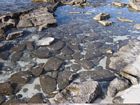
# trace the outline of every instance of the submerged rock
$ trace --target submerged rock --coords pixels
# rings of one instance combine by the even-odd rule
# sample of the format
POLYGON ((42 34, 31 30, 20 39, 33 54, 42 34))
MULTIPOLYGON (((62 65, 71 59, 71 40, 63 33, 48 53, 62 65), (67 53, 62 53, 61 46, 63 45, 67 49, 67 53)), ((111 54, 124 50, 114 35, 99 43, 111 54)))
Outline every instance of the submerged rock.
POLYGON ((6 97, 4 95, 0 95, 0 103, 1 105, 4 101, 5 103, 6 97))
POLYGON ((134 27, 135 29, 140 30, 140 24, 135 24, 134 27))
POLYGON ((47 94, 51 94, 52 92, 56 90, 56 86, 57 84, 56 80, 51 77, 46 75, 42 75, 41 77, 40 75, 40 82, 43 92, 47 94))
POLYGON ((23 31, 16 31, 18 32, 13 32, 8 34, 6 38, 6 40, 12 40, 23 35, 23 31))
POLYGON ((62 65, 63 64, 63 60, 60 59, 55 57, 53 57, 49 59, 45 65, 44 68, 46 71, 56 70, 60 70, 59 69, 62 65))
POLYGON ((134 21, 126 18, 118 17, 117 19, 122 22, 132 22, 134 21))

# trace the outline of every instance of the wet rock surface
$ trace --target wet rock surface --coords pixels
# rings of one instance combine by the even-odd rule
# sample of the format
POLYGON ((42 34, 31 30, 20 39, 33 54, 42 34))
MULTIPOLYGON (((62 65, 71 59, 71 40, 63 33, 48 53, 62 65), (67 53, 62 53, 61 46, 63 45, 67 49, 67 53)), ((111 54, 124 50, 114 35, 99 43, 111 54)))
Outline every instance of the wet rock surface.
POLYGON ((87 0, 87 2, 84 0, 62 0, 59 2, 54 1, 50 2, 45 0, 43 2, 32 2, 29 0, 24 2, 20 0, 16 1, 12 0, 7 5, 6 1, 0 2, 0 73, 0 104, 31 103, 45 103, 49 104, 68 103, 104 103, 105 99, 109 97, 110 102, 107 99, 107 103, 124 103, 130 97, 124 98, 125 90, 133 85, 139 84, 140 76, 139 63, 140 59, 139 54, 139 39, 140 41, 139 32, 139 12, 129 10, 128 1, 123 1, 117 2, 113 0, 87 0), (119 93, 123 91, 121 95, 119 93), (92 18, 96 17, 96 19, 92 18), (97 100, 101 99, 101 101, 97 100))

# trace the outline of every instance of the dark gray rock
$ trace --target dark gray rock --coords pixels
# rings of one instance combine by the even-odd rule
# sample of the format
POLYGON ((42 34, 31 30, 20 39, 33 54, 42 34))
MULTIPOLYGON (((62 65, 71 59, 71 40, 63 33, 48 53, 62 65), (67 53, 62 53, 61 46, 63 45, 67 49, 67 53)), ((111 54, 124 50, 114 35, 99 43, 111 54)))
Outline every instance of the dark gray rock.
POLYGON ((57 84, 56 80, 46 75, 42 75, 41 77, 40 75, 40 82, 43 92, 47 94, 51 94, 52 92, 56 90, 56 86, 57 84))
POLYGON ((115 74, 107 70, 94 70, 92 71, 83 71, 79 73, 80 79, 83 81, 90 78, 96 81, 110 81, 115 78, 115 74))
POLYGON ((75 72, 81 69, 81 65, 77 64, 73 64, 71 67, 74 72, 75 72))
POLYGON ((11 56, 11 62, 16 63, 18 61, 19 61, 23 54, 23 52, 14 52, 11 56))
POLYGON ((64 47, 65 43, 63 41, 59 40, 57 41, 56 41, 49 46, 49 49, 52 51, 58 51, 62 49, 64 47))
POLYGON ((4 60, 8 60, 10 53, 9 51, 5 51, 0 53, 0 58, 2 58, 4 60))
POLYGON ((39 58, 49 58, 50 57, 50 53, 48 49, 49 48, 43 47, 38 48, 35 52, 34 50, 34 55, 39 58))
POLYGON ((72 78, 72 72, 70 71, 63 70, 65 71, 61 71, 58 73, 57 84, 58 82, 58 87, 61 91, 62 90, 67 86, 69 85, 70 81, 72 78))
POLYGON ((71 55, 75 52, 68 46, 66 46, 61 50, 61 54, 62 53, 65 55, 71 55))
POLYGON ((31 51, 34 50, 34 46, 32 41, 28 41, 27 43, 26 41, 26 46, 27 50, 31 51))
POLYGON ((0 94, 0 104, 3 104, 1 103, 5 102, 6 98, 5 96, 0 94))
POLYGON ((51 77, 55 79, 57 79, 58 73, 60 71, 49 71, 51 72, 47 72, 46 75, 51 77))
POLYGON ((60 59, 55 57, 53 57, 49 59, 45 65, 44 68, 46 71, 56 70, 60 70, 59 69, 62 65, 63 64, 63 60, 60 59))

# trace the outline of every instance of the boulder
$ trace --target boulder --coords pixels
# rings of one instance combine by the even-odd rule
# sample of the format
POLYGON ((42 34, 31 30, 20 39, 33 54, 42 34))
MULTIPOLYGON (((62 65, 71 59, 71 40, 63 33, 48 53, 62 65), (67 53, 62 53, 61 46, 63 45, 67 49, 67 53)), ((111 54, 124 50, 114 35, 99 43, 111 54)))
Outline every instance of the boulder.
POLYGON ((57 104, 55 103, 59 104, 66 103, 64 104, 69 103, 90 103, 94 102, 96 98, 100 95, 101 95, 101 89, 98 83, 98 82, 90 80, 85 81, 80 83, 78 82, 74 82, 72 83, 68 86, 60 93, 56 94, 54 98, 50 99, 51 104, 57 104))

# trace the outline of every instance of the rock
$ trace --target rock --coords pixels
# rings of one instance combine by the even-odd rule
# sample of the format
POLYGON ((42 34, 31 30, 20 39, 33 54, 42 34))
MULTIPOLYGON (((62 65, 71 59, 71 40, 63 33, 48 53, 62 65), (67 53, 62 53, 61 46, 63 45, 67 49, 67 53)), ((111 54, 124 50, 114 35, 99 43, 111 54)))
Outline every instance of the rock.
POLYGON ((118 104, 122 104, 123 102, 123 98, 119 97, 115 97, 112 101, 113 103, 118 104))
POLYGON ((43 94, 39 93, 33 96, 29 99, 28 103, 33 103, 31 104, 36 103, 34 104, 44 103, 43 94))
POLYGON ((83 60, 81 61, 81 65, 84 69, 88 69, 88 70, 93 68, 94 67, 94 63, 92 61, 88 60, 83 60))
POLYGON ((75 72, 81 69, 81 65, 77 64, 73 64, 71 67, 74 72, 75 72))
POLYGON ((0 53, 0 58, 2 58, 4 60, 8 60, 9 58, 10 52, 9 51, 5 51, 0 53))
POLYGON ((134 21, 126 18, 118 17, 117 19, 122 22, 132 22, 134 21))
POLYGON ((1 105, 4 101, 5 103, 6 97, 4 95, 0 95, 0 103, 1 105))
POLYGON ((92 19, 99 21, 106 20, 110 18, 110 14, 106 13, 101 13, 97 15, 92 19))
POLYGON ((129 87, 130 85, 129 81, 125 79, 122 79, 116 78, 110 82, 107 92, 107 95, 113 97, 120 91, 121 91, 129 87))
POLYGON ((27 43, 26 41, 26 46, 27 50, 32 51, 34 50, 34 43, 32 41, 28 41, 27 43))
POLYGON ((14 46, 11 48, 12 52, 23 52, 24 49, 25 51, 26 45, 25 43, 21 43, 19 44, 18 44, 14 46))
POLYGON ((9 80, 13 83, 16 83, 20 85, 24 85, 30 81, 31 77, 32 77, 30 72, 28 71, 22 71, 17 73, 16 73, 11 76, 9 80))
POLYGON ((117 7, 124 7, 128 5, 126 3, 118 2, 112 2, 112 6, 113 5, 117 7))
POLYGON ((101 89, 98 83, 98 82, 90 80, 85 81, 80 83, 78 82, 74 82, 72 83, 68 86, 60 93, 58 93, 50 102, 53 104, 57 104, 55 103, 59 104, 64 103, 62 104, 67 103, 90 103, 94 102, 96 98, 100 95, 101 95, 101 89))
POLYGON ((10 19, 6 21, 6 25, 10 26, 15 27, 16 23, 17 22, 13 19, 10 19))
POLYGON ((6 40, 12 40, 23 35, 23 31, 16 31, 18 32, 13 32, 8 34, 6 38, 6 40))
POLYGON ((58 51, 62 49, 64 47, 65 43, 63 41, 59 40, 57 41, 56 41, 49 46, 49 49, 52 51, 58 51))
POLYGON ((55 39, 52 37, 48 37, 44 38, 40 40, 37 41, 37 45, 40 46, 47 46, 51 44, 53 42, 54 42, 55 39))
POLYGON ((41 75, 43 71, 43 65, 45 64, 39 64, 39 65, 32 68, 31 67, 31 72, 33 76, 37 77, 41 75))
POLYGON ((135 24, 134 27, 134 29, 140 30, 140 24, 135 24))
POLYGON ((32 0, 32 2, 44 2, 55 3, 55 0, 32 0))
POLYGON ((53 14, 49 12, 47 7, 38 7, 38 8, 28 11, 30 12, 24 13, 20 16, 20 20, 18 26, 19 27, 23 27, 32 26, 33 23, 33 26, 38 27, 42 27, 38 29, 42 30, 42 28, 44 28, 49 25, 56 24, 56 20, 53 15, 53 14))
POLYGON ((83 71, 79 73, 80 80, 83 81, 87 80, 88 79, 92 79, 96 81, 110 81, 114 79, 115 78, 115 74, 109 71, 110 70, 106 70, 98 69, 100 70, 87 71, 83 71))
POLYGON ((51 94, 52 92, 56 90, 56 86, 57 84, 56 80, 48 76, 44 75, 43 75, 41 76, 40 77, 40 82, 43 92, 47 94, 51 94))
POLYGON ((138 78, 140 78, 140 71, 139 67, 140 69, 139 65, 140 61, 140 56, 139 54, 140 50, 139 45, 140 47, 140 42, 137 40, 133 40, 131 41, 126 45, 120 48, 118 52, 113 54, 113 55, 110 59, 109 68, 117 72, 118 72, 124 77, 130 80, 132 84, 137 84, 138 82, 138 78))
POLYGON ((97 21, 104 26, 108 26, 112 25, 113 22, 109 21, 105 20, 107 21, 97 21))
POLYGON ((59 69, 62 65, 63 64, 63 60, 60 59, 55 57, 53 57, 49 59, 45 65, 44 68, 46 71, 56 70, 60 70, 59 69))
POLYGON ((0 39, 6 38, 5 37, 4 30, 2 29, 0 29, 0 39))
POLYGON ((26 102, 22 100, 16 99, 15 97, 13 98, 12 98, 2 104, 3 105, 10 105, 21 104, 25 104, 26 102))
POLYGON ((140 11, 140 1, 136 0, 129 0, 129 6, 133 9, 137 11, 140 11))
POLYGON ((50 71, 46 73, 46 75, 51 77, 55 79, 57 79, 58 73, 60 71, 50 71))
POLYGON ((113 100, 114 103, 119 104, 117 103, 130 104, 131 103, 136 104, 140 103, 139 96, 140 98, 140 93, 139 95, 140 89, 140 84, 136 85, 134 85, 127 89, 123 91, 119 92, 113 100))
POLYGON ((23 19, 22 20, 21 19, 17 25, 17 28, 22 28, 29 27, 33 27, 33 22, 32 24, 31 20, 23 19))
POLYGON ((61 0, 62 4, 73 5, 81 5, 87 1, 85 0, 73 0, 69 1, 65 0, 61 0))
POLYGON ((6 82, 4 83, 0 83, 0 94, 5 95, 12 95, 14 91, 10 83, 6 82))
POLYGON ((11 62, 16 63, 18 61, 19 61, 23 54, 23 52, 14 52, 11 56, 11 62))
POLYGON ((71 55, 75 52, 68 46, 66 46, 61 50, 61 54, 62 53, 65 55, 71 55))
POLYGON ((72 79, 72 73, 73 72, 69 71, 63 70, 65 71, 60 71, 58 74, 58 76, 57 81, 59 90, 63 90, 64 88, 70 84, 70 80, 72 79))
POLYGON ((34 55, 37 57, 42 59, 43 58, 49 58, 50 57, 50 53, 48 49, 49 48, 43 47, 42 47, 38 48, 38 49, 34 51, 34 55))

